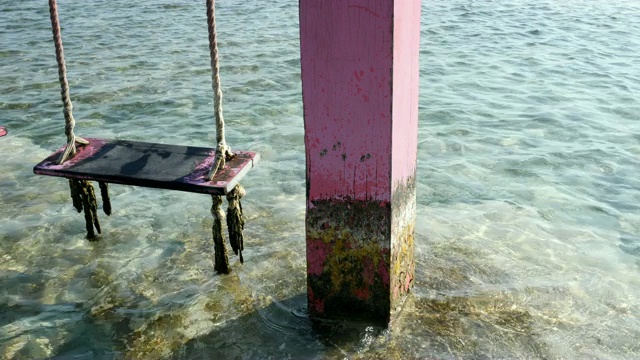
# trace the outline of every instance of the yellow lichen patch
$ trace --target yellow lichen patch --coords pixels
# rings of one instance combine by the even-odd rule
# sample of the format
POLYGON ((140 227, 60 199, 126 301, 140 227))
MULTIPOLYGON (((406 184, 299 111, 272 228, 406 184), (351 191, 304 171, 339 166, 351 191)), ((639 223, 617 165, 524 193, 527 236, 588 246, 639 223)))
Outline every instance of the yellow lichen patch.
POLYGON ((347 288, 352 293, 365 285, 363 280, 364 264, 370 261, 373 265, 373 269, 377 269, 381 261, 385 260, 382 256, 382 249, 378 242, 373 241, 369 244, 363 246, 351 247, 347 244, 353 244, 348 232, 342 232, 343 237, 335 239, 332 251, 327 257, 324 270, 330 274, 332 288, 331 293, 339 293, 343 288, 347 288))
POLYGON ((413 283, 415 267, 414 256, 414 224, 410 223, 405 227, 396 235, 398 237, 392 242, 396 245, 392 250, 392 254, 391 261, 393 266, 391 276, 392 302, 392 308, 396 307, 402 300, 409 291, 413 283))
POLYGON ((389 312, 390 258, 390 246, 391 216, 389 204, 372 201, 319 201, 314 203, 315 207, 307 213, 307 245, 307 256, 310 266, 308 270, 308 284, 315 306, 309 308, 319 314, 359 313, 365 316, 376 313, 375 317, 387 317, 389 312))

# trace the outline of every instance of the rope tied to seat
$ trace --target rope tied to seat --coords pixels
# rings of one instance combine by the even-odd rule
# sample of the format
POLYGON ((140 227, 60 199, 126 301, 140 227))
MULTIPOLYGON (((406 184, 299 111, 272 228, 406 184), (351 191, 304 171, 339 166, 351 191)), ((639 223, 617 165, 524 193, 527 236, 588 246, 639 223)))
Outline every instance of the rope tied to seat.
MULTIPOLYGON (((226 142, 225 135, 225 125, 222 110, 222 93, 220 75, 215 14, 215 0, 206 0, 209 41, 210 59, 212 74, 212 85, 214 96, 214 110, 216 129, 216 139, 217 143, 214 161, 206 180, 210 181, 220 169, 224 168, 226 161, 231 159, 234 155, 226 142)), ((226 221, 229 234, 229 240, 234 253, 239 256, 241 264, 243 261, 243 237, 244 221, 240 199, 246 195, 244 188, 239 184, 226 195, 228 203, 226 221)), ((211 211, 214 218, 213 232, 216 264, 215 268, 218 273, 228 273, 228 259, 222 238, 221 219, 224 217, 219 207, 222 200, 213 195, 214 206, 211 211)))
POLYGON ((214 110, 216 129, 216 140, 217 144, 216 149, 215 158, 206 180, 210 180, 216 175, 217 171, 225 166, 226 161, 230 159, 234 156, 230 148, 226 143, 225 136, 224 120, 222 112, 222 94, 220 76, 215 15, 215 0, 206 0, 207 14, 208 32, 209 36, 210 64, 212 72, 212 85, 214 96, 214 110))
POLYGON ((73 115, 73 106, 70 97, 69 86, 66 74, 66 65, 64 55, 60 25, 59 20, 56 0, 49 0, 50 18, 51 18, 53 38, 55 46, 58 69, 59 80, 61 88, 61 97, 64 107, 63 113, 65 118, 65 134, 67 138, 67 143, 65 148, 58 160, 58 164, 61 164, 76 153, 76 143, 85 145, 90 143, 81 137, 76 136, 74 132, 75 122, 73 115))
MULTIPOLYGON (((65 119, 65 134, 67 138, 67 142, 64 150, 58 158, 57 163, 61 164, 76 154, 76 143, 84 145, 90 144, 88 141, 74 134, 75 120, 73 114, 73 105, 70 98, 70 92, 69 85, 66 73, 66 65, 62 40, 57 4, 56 0, 49 0, 50 19, 52 26, 52 33, 55 47, 59 81, 61 89, 61 98, 63 105, 63 112, 65 119)), ((71 196, 74 206, 78 212, 84 211, 87 234, 87 238, 91 241, 96 241, 96 236, 94 229, 100 234, 101 230, 97 214, 97 202, 94 187, 88 180, 69 179, 69 183, 71 196)), ((103 182, 99 182, 103 204, 103 210, 107 215, 111 215, 111 206, 109 198, 107 184, 103 182)))

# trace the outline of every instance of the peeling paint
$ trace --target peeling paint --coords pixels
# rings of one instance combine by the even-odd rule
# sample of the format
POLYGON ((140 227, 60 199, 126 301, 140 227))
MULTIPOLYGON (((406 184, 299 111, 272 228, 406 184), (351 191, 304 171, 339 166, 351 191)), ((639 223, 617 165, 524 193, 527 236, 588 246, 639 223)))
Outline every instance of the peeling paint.
POLYGON ((302 90, 304 103, 306 157, 313 170, 306 174, 312 185, 308 189, 309 200, 322 200, 347 195, 362 201, 374 200, 389 201, 390 165, 392 117, 391 110, 391 78, 393 66, 393 2, 378 0, 368 2, 363 9, 375 9, 378 18, 365 11, 350 8, 351 3, 340 0, 300 2, 300 30, 302 90), (385 84, 378 88, 377 83, 385 84))

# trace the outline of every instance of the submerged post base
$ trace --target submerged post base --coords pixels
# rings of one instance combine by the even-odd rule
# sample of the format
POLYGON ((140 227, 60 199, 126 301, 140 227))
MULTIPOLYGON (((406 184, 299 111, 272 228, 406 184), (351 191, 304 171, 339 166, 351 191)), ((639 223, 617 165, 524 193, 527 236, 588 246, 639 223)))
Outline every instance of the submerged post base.
POLYGON ((390 250, 388 241, 390 234, 390 205, 378 201, 336 200, 320 200, 315 202, 307 214, 307 251, 308 271, 307 276, 309 309, 312 316, 336 318, 346 315, 362 318, 368 317, 379 318, 388 323, 390 306, 389 287, 390 250))
POLYGON ((307 278, 309 311, 312 317, 330 319, 347 317, 351 319, 371 320, 387 325, 400 310, 414 280, 415 183, 411 181, 408 185, 400 187, 394 192, 393 201, 323 200, 314 201, 307 212, 307 278))

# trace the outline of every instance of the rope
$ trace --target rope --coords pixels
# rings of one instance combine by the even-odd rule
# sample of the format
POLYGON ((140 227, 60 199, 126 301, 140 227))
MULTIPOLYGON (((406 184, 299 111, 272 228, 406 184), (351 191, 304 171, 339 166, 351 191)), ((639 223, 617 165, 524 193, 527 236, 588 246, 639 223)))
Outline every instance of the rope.
MULTIPOLYGON (((209 41, 210 59, 212 74, 212 87, 214 95, 214 109, 216 128, 216 138, 217 144, 215 158, 207 178, 210 182, 220 168, 224 168, 226 161, 231 159, 234 155, 231 151, 230 147, 226 144, 224 122, 222 111, 222 97, 215 16, 215 0, 206 0, 209 41)), ((226 219, 231 246, 235 254, 239 256, 241 264, 243 261, 243 236, 244 222, 240 200, 247 192, 238 184, 233 190, 226 195, 228 202, 227 214, 226 219)), ((220 207, 222 201, 221 197, 212 196, 214 204, 211 211, 214 218, 214 224, 212 228, 215 250, 215 270, 219 273, 229 273, 227 252, 222 239, 221 220, 225 216, 220 207)))
POLYGON ((78 213, 82 211, 83 207, 81 192, 79 188, 78 181, 79 180, 73 179, 68 179, 70 189, 70 193, 72 200, 74 208, 78 211, 78 213))
POLYGON ((226 196, 228 202, 227 215, 227 224, 230 243, 235 255, 239 255, 240 261, 242 264, 243 262, 242 250, 244 250, 243 241, 243 231, 245 223, 243 217, 242 210, 242 206, 240 202, 241 198, 246 195, 246 190, 239 184, 232 190, 226 196))
POLYGON ((108 183, 100 181, 98 181, 99 186, 103 203, 103 209, 104 213, 108 216, 110 216, 112 212, 112 209, 109 195, 108 190, 108 183))
POLYGON ((101 229, 97 214, 97 203, 94 188, 91 182, 85 180, 69 179, 71 194, 74 206, 78 212, 84 211, 85 222, 87 233, 87 238, 91 241, 96 241, 97 239, 94 231, 94 227, 98 234, 101 234, 101 229))
POLYGON ((49 0, 50 18, 51 18, 53 38, 56 52, 56 58, 58 65, 58 72, 61 89, 61 97, 64 105, 65 129, 65 134, 67 138, 67 144, 64 151, 58 159, 58 164, 62 164, 69 157, 75 155, 76 151, 75 143, 88 144, 88 141, 79 137, 74 134, 75 120, 72 113, 73 107, 70 99, 68 82, 66 74, 66 66, 64 56, 61 33, 56 0, 49 0))
POLYGON ((210 63, 212 71, 212 86, 214 94, 214 108, 216 128, 216 139, 217 143, 215 160, 206 180, 211 180, 218 170, 223 168, 227 160, 234 156, 230 148, 226 143, 225 137, 224 120, 222 112, 222 95, 219 66, 215 17, 215 0, 206 0, 208 31, 209 35, 210 63))
POLYGON ((212 232, 214 244, 215 259, 214 268, 218 274, 229 274, 230 271, 227 254, 222 233, 222 219, 224 219, 225 215, 221 208, 222 200, 221 196, 212 195, 212 199, 213 203, 211 209, 211 213, 214 218, 214 221, 212 227, 212 232))

